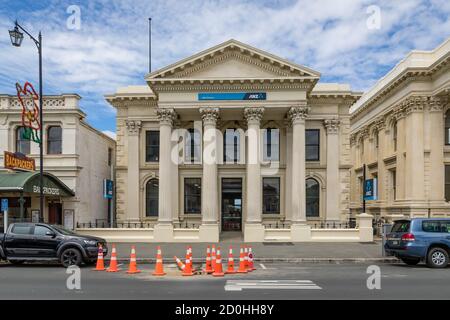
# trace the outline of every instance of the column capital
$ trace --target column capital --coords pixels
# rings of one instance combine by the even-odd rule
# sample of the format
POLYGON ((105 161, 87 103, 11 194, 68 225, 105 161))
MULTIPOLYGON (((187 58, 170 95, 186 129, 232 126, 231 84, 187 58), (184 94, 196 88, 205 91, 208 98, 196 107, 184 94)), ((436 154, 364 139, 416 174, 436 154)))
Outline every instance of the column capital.
POLYGON ((327 134, 337 134, 339 130, 340 122, 341 121, 337 118, 332 118, 334 119, 326 119, 323 121, 326 129, 327 134))
POLYGON ((427 97, 423 96, 411 96, 406 99, 403 104, 405 111, 406 115, 408 115, 415 112, 423 112, 425 106, 427 102, 427 97))
POLYGON ((386 125, 386 120, 384 116, 379 116, 381 117, 376 118, 374 122, 374 124, 377 130, 379 131, 385 129, 386 125))
POLYGON ((244 109, 244 117, 247 121, 248 124, 255 124, 259 125, 261 120, 262 120, 264 113, 264 108, 262 107, 248 107, 244 109))
POLYGON ((447 102, 447 97, 433 96, 431 96, 428 102, 428 107, 430 112, 442 112, 444 108, 444 106, 447 102))
POLYGON ((203 122, 204 125, 209 125, 216 126, 217 122, 219 118, 219 108, 211 107, 203 107, 199 109, 203 122))
POLYGON ((140 120, 126 120, 126 125, 128 132, 129 135, 138 135, 140 131, 142 124, 140 120))
POLYGON ((287 117, 290 121, 292 125, 299 122, 304 122, 309 112, 310 108, 307 106, 292 106, 289 110, 287 114, 287 117))
POLYGON ((159 121, 161 125, 166 125, 173 126, 173 124, 176 118, 176 112, 171 108, 160 108, 156 110, 156 111, 158 118, 159 121))

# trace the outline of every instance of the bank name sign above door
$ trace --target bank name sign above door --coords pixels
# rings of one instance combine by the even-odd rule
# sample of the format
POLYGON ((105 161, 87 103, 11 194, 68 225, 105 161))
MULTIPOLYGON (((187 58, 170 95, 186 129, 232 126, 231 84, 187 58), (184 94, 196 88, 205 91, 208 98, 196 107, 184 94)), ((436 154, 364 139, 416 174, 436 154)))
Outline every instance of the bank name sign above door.
POLYGON ((265 92, 237 92, 235 93, 224 92, 220 93, 198 93, 198 100, 203 101, 212 101, 216 100, 225 101, 237 101, 260 100, 266 100, 267 96, 265 92))

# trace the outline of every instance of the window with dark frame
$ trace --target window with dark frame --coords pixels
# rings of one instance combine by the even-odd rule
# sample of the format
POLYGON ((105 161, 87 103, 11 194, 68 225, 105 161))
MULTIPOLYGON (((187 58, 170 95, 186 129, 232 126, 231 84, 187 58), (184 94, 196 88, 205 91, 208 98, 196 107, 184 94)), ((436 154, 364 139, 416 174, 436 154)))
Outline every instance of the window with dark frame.
POLYGON ((318 129, 308 129, 306 130, 305 131, 305 153, 306 161, 320 161, 320 130, 318 129))
POLYGON ((26 155, 30 154, 30 140, 24 139, 23 135, 25 131, 25 128, 23 127, 18 127, 16 130, 16 152, 19 152, 26 155))
POLYGON ((263 180, 263 214, 280 214, 280 177, 264 177, 263 180))
POLYGON ((225 130, 224 135, 224 159, 223 159, 225 163, 238 163, 240 160, 240 137, 238 129, 230 128, 225 130))
POLYGON ((393 200, 396 200, 397 197, 396 192, 396 170, 392 170, 391 172, 392 182, 393 196, 393 200))
POLYGON ((146 162, 158 162, 159 160, 159 147, 160 135, 159 131, 155 130, 148 130, 150 131, 146 131, 146 162))
POLYGON ((185 148, 185 158, 186 162, 191 163, 199 162, 201 158, 200 159, 201 147, 201 140, 200 133, 197 129, 191 128, 187 130, 187 136, 185 148))
POLYGON ((263 143, 263 153, 264 161, 279 161, 280 145, 280 130, 277 128, 267 128, 264 130, 263 143))
POLYGON ((307 178, 305 184, 306 182, 306 217, 319 217, 320 215, 320 186, 317 180, 316 180, 312 178, 307 178))
POLYGON ((111 166, 112 165, 112 161, 113 153, 112 155, 113 151, 112 148, 108 148, 108 166, 111 166))
POLYGON ((201 178, 184 178, 184 214, 201 214, 201 178))
POLYGON ((398 131, 397 126, 397 122, 395 122, 393 126, 393 143, 394 151, 397 151, 397 137, 398 139, 397 134, 398 134, 397 129, 398 131))
POLYGON ((450 201, 450 165, 445 165, 445 197, 446 201, 450 201))
POLYGON ((147 182, 146 187, 146 216, 149 217, 157 217, 159 213, 159 181, 156 179, 151 179, 147 182))
POLYGON ((47 131, 47 153, 50 154, 62 154, 62 128, 59 126, 50 126, 47 131))

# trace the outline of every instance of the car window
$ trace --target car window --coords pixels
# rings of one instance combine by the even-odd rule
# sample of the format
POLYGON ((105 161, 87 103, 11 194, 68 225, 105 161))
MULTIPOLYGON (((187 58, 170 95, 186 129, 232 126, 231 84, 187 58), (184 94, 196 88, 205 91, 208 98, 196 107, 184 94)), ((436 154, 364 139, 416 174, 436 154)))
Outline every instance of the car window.
POLYGON ((433 233, 447 232, 447 228, 445 224, 445 221, 429 220, 431 221, 423 221, 422 226, 424 232, 435 232, 433 233))
POLYGON ((12 233, 16 234, 25 235, 29 235, 31 234, 31 230, 33 226, 31 225, 23 225, 18 224, 14 225, 11 231, 12 233))
POLYGON ((392 228, 391 232, 409 232, 410 225, 410 221, 397 221, 392 228))
POLYGON ((450 233, 450 221, 443 221, 442 224, 442 232, 446 233, 450 233))
POLYGON ((34 229, 34 235, 43 236, 45 236, 47 232, 51 232, 52 231, 48 228, 44 226, 36 225, 34 229))

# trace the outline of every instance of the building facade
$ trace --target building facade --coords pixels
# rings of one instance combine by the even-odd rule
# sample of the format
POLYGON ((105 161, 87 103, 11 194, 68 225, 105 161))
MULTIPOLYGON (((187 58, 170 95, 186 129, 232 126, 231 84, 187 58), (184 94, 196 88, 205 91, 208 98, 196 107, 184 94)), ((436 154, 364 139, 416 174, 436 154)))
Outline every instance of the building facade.
POLYGON ((76 226, 77 222, 84 223, 99 221, 108 221, 108 201, 103 198, 103 180, 112 178, 113 168, 115 161, 115 141, 92 127, 85 120, 86 115, 80 108, 79 104, 80 96, 73 94, 64 94, 56 96, 45 96, 43 105, 44 121, 44 161, 45 183, 51 184, 53 188, 44 188, 45 201, 43 214, 39 212, 39 191, 35 185, 39 186, 38 180, 39 172, 39 144, 23 139, 22 114, 22 108, 17 96, 5 95, 0 95, 0 198, 8 198, 10 206, 9 211, 10 222, 16 221, 20 218, 30 221, 38 220, 61 225, 71 228, 76 226), (23 155, 36 160, 36 172, 14 172, 4 168, 4 151, 23 155))
POLYGON ((450 78, 450 40, 447 41, 433 51, 413 51, 355 103, 351 109, 351 146, 353 167, 351 171, 351 197, 350 208, 353 214, 360 212, 362 207, 363 169, 365 164, 367 178, 378 178, 378 200, 367 202, 367 212, 391 220, 402 217, 450 216, 450 114, 449 110, 450 78))
POLYGON ((311 224, 322 221, 333 222, 347 221, 349 217, 350 173, 350 121, 349 108, 361 95, 351 91, 349 85, 317 83, 321 74, 306 67, 298 65, 234 40, 231 40, 154 72, 146 76, 147 86, 134 86, 122 88, 105 98, 117 109, 117 221, 145 223, 154 228, 154 238, 163 241, 174 241, 174 228, 198 227, 201 239, 217 241, 221 232, 243 233, 246 240, 262 241, 262 234, 268 225, 285 225, 291 229, 292 240, 309 238, 311 224))

